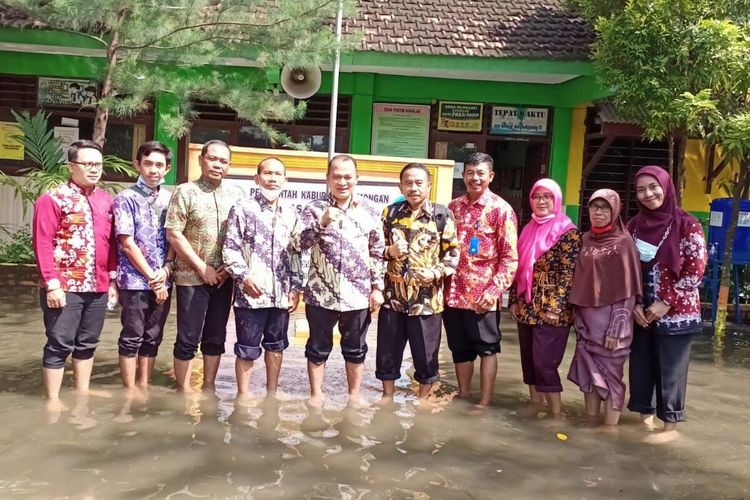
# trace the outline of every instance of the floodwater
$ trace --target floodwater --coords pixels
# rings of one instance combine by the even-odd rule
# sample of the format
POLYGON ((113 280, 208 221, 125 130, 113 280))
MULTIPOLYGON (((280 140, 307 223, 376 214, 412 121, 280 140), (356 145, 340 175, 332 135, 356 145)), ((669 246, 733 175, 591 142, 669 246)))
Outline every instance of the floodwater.
MULTIPOLYGON (((127 401, 120 391, 116 344, 119 324, 116 312, 109 315, 96 360, 91 388, 110 394, 77 397, 70 392, 71 377, 67 375, 62 399, 68 409, 58 416, 45 413, 39 362, 44 339, 35 293, 4 293, 0 307, 0 498, 167 498, 172 499, 217 498, 395 499, 552 498, 750 498, 750 333, 728 334, 725 345, 714 348, 710 335, 695 339, 688 394, 688 422, 682 425, 683 436, 672 444, 656 446, 644 443, 636 415, 626 412, 616 433, 605 433, 584 423, 582 395, 567 381, 563 395, 566 418, 560 422, 523 413, 526 391, 521 381, 517 341, 511 324, 506 323, 494 406, 483 414, 472 414, 460 402, 451 401, 456 389, 447 346, 441 356, 444 373, 439 400, 431 410, 421 409, 408 393, 408 378, 397 383, 403 389, 394 406, 345 410, 343 364, 337 350, 330 359, 324 389, 330 395, 322 412, 311 411, 306 405, 307 385, 302 339, 294 339, 284 358, 278 402, 263 400, 264 369, 259 361, 252 383, 257 399, 248 406, 234 404, 233 339, 228 340, 215 395, 187 397, 175 393, 170 376, 171 348, 175 333, 174 316, 170 321, 150 392, 145 401, 127 401)), ((377 400, 379 383, 374 377, 374 337, 362 391, 369 401, 377 400)), ((573 338, 561 370, 566 374, 573 347, 573 338)))

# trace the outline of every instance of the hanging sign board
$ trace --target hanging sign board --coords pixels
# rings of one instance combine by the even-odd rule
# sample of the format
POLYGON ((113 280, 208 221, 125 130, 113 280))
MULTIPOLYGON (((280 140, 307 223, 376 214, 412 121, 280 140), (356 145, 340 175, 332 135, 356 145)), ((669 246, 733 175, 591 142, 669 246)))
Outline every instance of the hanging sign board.
POLYGON ((24 160, 24 146, 22 142, 14 136, 23 136, 23 133, 15 122, 0 122, 0 159, 15 160, 24 160))
POLYGON ((543 136, 547 135, 549 109, 545 108, 532 108, 505 106, 493 106, 492 111, 492 116, 490 133, 500 135, 522 135, 543 136))
POLYGON ((97 100, 97 81, 91 80, 38 77, 37 102, 39 106, 49 105, 60 106, 92 106, 96 104, 97 100))
POLYGON ((405 157, 410 158, 428 158, 430 115, 430 106, 422 105, 392 104, 376 103, 373 110, 372 145, 371 151, 373 155, 405 157))
POLYGON ((440 101, 439 106, 438 123, 437 130, 465 132, 481 132, 482 128, 483 108, 483 103, 472 103, 445 101, 440 101))

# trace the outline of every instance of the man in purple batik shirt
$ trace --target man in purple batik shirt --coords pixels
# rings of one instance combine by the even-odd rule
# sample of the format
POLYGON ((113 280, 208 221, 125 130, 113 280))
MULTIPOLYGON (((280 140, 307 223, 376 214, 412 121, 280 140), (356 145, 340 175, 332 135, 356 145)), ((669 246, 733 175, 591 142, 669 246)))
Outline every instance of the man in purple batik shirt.
POLYGON ((120 296, 122 329, 119 340, 119 360, 122 380, 125 387, 131 391, 138 386, 146 389, 163 334, 163 330, 170 308, 171 299, 170 288, 174 252, 169 249, 164 224, 171 193, 160 186, 165 174, 169 171, 172 157, 171 152, 164 144, 150 140, 139 147, 134 164, 140 174, 135 186, 121 192, 114 201, 115 230, 118 240, 118 263, 117 284, 120 290, 120 296))

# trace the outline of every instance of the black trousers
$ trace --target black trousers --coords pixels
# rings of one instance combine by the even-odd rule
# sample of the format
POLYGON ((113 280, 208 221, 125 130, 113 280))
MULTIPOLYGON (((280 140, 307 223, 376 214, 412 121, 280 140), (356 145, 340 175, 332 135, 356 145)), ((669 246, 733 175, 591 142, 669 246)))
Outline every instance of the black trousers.
POLYGON ((386 308, 381 308, 378 319, 376 362, 376 378, 383 380, 395 380, 399 379, 404 350, 408 340, 415 369, 414 377, 420 384, 430 384, 440 380, 438 354, 441 340, 442 326, 440 313, 431 315, 413 316, 386 308))
POLYGON ((67 357, 72 354, 73 359, 84 360, 92 358, 99 341, 106 314, 107 292, 82 293, 72 292, 65 292, 66 306, 62 308, 48 308, 46 297, 46 290, 40 289, 40 304, 42 309, 47 341, 44 347, 43 364, 44 368, 59 369, 64 367, 67 357))
POLYGON ((340 344, 343 357, 347 362, 359 364, 364 363, 368 347, 366 340, 366 334, 371 321, 371 315, 369 309, 349 311, 336 311, 306 304, 305 309, 306 317, 309 323, 310 333, 306 344, 305 355, 308 360, 316 364, 321 364, 326 362, 333 348, 333 329, 337 322, 340 333, 340 344))
POLYGON ((656 414, 662 421, 672 423, 685 421, 685 403, 688 369, 691 348, 692 334, 671 335, 655 334, 649 329, 644 330, 636 325, 631 347, 629 373, 630 397, 628 409, 644 414, 656 414))
POLYGON ((230 313, 233 295, 233 281, 229 279, 220 287, 206 285, 192 286, 176 286, 177 306, 177 335, 173 351, 174 357, 180 360, 187 361, 192 360, 195 356, 199 347, 203 355, 220 355, 225 352, 226 326, 230 313))
POLYGON ((171 301, 171 288, 166 302, 157 305, 155 293, 150 290, 119 290, 119 299, 122 309, 121 316, 122 328, 118 342, 120 355, 128 357, 140 356, 145 357, 156 357, 163 338, 163 330, 170 311, 171 301))

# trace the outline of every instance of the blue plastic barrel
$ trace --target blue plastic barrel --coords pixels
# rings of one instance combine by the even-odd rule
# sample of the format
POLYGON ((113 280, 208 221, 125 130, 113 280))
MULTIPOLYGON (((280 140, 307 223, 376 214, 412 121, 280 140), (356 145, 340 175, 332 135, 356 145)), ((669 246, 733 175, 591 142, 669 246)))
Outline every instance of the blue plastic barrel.
MULTIPOLYGON (((729 226, 732 212, 732 198, 716 198, 710 204, 711 215, 709 225, 708 243, 709 247, 709 255, 711 259, 721 260, 723 256, 725 236, 729 226)), ((740 205, 740 216, 733 247, 733 264, 750 264, 750 200, 742 199, 740 205)))

